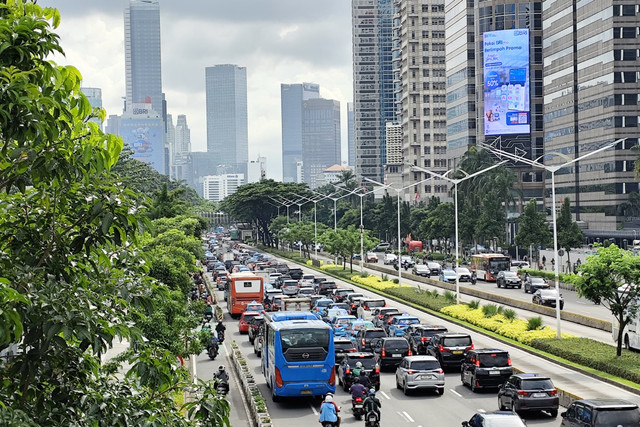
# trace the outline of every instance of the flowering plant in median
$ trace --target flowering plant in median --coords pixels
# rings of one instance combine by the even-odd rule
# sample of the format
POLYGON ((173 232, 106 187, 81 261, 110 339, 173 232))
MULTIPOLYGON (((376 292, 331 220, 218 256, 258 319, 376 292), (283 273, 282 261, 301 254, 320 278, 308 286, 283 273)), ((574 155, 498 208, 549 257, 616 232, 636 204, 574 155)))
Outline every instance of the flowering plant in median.
MULTIPOLYGON (((530 344, 534 339, 543 338, 555 338, 557 334, 556 330, 544 325, 541 329, 528 331, 527 329, 528 321, 520 319, 509 320, 501 314, 497 314, 489 318, 485 317, 481 308, 473 309, 465 304, 461 304, 444 307, 441 311, 443 313, 491 331, 508 338, 515 340, 524 344, 530 344)), ((571 334, 562 334, 563 338, 576 338, 571 334)))
MULTIPOLYGON (((366 277, 356 276, 352 276, 351 279, 354 282, 358 283, 380 290, 384 290, 390 288, 399 288, 398 284, 392 281, 388 280, 383 280, 375 275, 370 275, 366 277)), ((403 287, 409 287, 409 285, 403 285, 403 287)))

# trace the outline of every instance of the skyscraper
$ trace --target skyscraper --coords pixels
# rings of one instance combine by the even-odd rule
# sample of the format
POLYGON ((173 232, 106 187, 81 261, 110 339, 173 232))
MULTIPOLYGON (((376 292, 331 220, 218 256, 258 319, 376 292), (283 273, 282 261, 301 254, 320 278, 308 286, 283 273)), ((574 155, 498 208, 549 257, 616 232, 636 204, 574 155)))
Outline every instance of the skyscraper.
POLYGON ((341 153, 340 108, 339 101, 319 98, 306 100, 303 104, 302 137, 302 152, 303 174, 304 180, 312 189, 324 184, 324 170, 333 165, 340 163, 341 153))
POLYGON ((248 132, 247 109, 247 77, 246 68, 230 64, 225 64, 207 67, 205 71, 206 87, 207 147, 207 151, 215 154, 219 164, 229 173, 246 173, 248 158, 248 132))
POLYGON ((348 158, 348 165, 355 168, 355 161, 356 157, 354 129, 354 111, 353 102, 347 102, 347 136, 348 158))
MULTIPOLYGON (((100 88, 81 87, 82 93, 86 96, 90 103, 93 108, 102 108, 102 92, 100 88)), ((103 123, 97 118, 93 118, 92 121, 98 124, 102 130, 103 123)))
POLYGON ((162 103, 161 45, 160 26, 160 10, 158 0, 130 0, 130 4, 124 11, 125 43, 126 90, 126 110, 130 111, 136 108, 135 104, 146 103, 151 103, 153 110, 161 116, 163 112, 162 103))
POLYGON ((386 122, 394 122, 394 105, 392 59, 392 30, 393 8, 392 0, 352 0, 354 99, 354 125, 356 153, 356 174, 379 181, 383 180, 383 166, 386 162, 385 138, 386 122))
POLYGON ((282 152, 283 182, 297 182, 297 166, 298 162, 302 161, 302 125, 303 115, 302 110, 304 101, 311 99, 319 98, 319 85, 312 83, 304 83, 300 84, 281 84, 281 114, 282 136, 282 152))

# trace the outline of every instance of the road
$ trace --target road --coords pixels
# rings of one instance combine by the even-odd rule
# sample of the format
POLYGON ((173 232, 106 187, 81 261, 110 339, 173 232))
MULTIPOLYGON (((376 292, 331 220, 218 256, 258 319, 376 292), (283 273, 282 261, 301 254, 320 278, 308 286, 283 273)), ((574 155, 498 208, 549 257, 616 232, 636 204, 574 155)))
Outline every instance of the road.
MULTIPOLYGON (((459 426, 463 420, 468 420, 476 411, 492 411, 497 409, 496 390, 473 393, 468 388, 461 385, 459 372, 448 372, 446 376, 445 394, 441 397, 426 392, 408 396, 404 396, 395 386, 394 372, 384 372, 381 377, 382 382, 379 397, 382 402, 382 425, 387 426, 393 423, 400 426, 459 426)), ((501 348, 509 351, 515 368, 528 372, 538 372, 550 375, 556 386, 582 397, 616 397, 632 401, 640 404, 640 397, 624 390, 552 363, 517 348, 506 345, 494 339, 472 331, 466 331, 471 334, 476 348, 501 348)), ((267 405, 275 426, 317 425, 319 407, 321 402, 317 399, 286 399, 279 403, 275 403, 267 396, 267 405)), ((270 395, 261 373, 259 358, 253 354, 253 349, 246 336, 238 334, 236 321, 228 320, 227 325, 228 342, 235 340, 244 354, 264 396, 270 395)), ((461 331, 463 328, 399 303, 392 302, 388 303, 421 318, 421 322, 443 324, 451 331, 461 331)), ((343 425, 362 425, 363 421, 356 421, 350 411, 351 405, 349 395, 339 388, 335 399, 342 408, 343 425)), ((543 413, 526 416, 527 426, 559 426, 562 418, 552 419, 547 415, 543 413)), ((587 336, 600 340, 603 333, 609 341, 610 334, 565 322, 568 330, 570 326, 576 335, 587 336)), ((339 286, 352 286, 336 279, 339 286)), ((515 289, 513 293, 524 294, 515 289)), ((366 290, 364 294, 374 295, 366 290)), ((245 424, 236 424, 232 422, 233 426, 245 424)))

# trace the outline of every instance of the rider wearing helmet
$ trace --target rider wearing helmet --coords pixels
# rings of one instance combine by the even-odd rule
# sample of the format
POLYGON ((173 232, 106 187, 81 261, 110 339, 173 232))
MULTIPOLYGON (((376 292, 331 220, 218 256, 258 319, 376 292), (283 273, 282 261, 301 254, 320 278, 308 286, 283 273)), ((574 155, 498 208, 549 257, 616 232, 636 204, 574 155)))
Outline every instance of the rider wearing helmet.
POLYGON ((224 365, 220 365, 218 370, 214 375, 214 379, 223 381, 228 382, 229 378, 228 374, 224 365))
POLYGON ((361 371, 363 370, 363 366, 361 362, 359 361, 358 361, 355 366, 355 367, 352 372, 354 373, 352 374, 356 377, 360 376, 361 371))
POLYGON ((356 398, 363 398, 367 395, 367 390, 364 385, 360 384, 359 377, 354 378, 354 384, 351 386, 349 390, 351 394, 353 400, 356 398))
POLYGON ((369 394, 366 398, 363 403, 363 407, 365 414, 372 412, 376 412, 379 420, 381 415, 380 413, 381 403, 379 399, 375 395, 376 391, 374 387, 369 390, 369 394))
POLYGON ((340 417, 339 419, 338 413, 339 409, 333 400, 333 395, 327 394, 323 403, 320 408, 320 414, 319 423, 333 423, 333 425, 339 425, 340 417))

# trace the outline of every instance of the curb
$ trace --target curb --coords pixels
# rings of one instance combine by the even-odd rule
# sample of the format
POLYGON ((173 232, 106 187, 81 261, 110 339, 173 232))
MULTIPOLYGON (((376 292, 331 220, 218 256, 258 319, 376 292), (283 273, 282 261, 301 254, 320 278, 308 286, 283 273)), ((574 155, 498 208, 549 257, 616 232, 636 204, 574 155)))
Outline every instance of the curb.
POLYGON ((265 401, 258 388, 253 376, 249 371, 246 361, 238 348, 234 340, 231 344, 231 352, 230 357, 232 361, 232 366, 241 383, 241 391, 248 406, 249 412, 251 416, 250 422, 253 427, 271 427, 273 426, 271 417, 268 412, 265 401))

